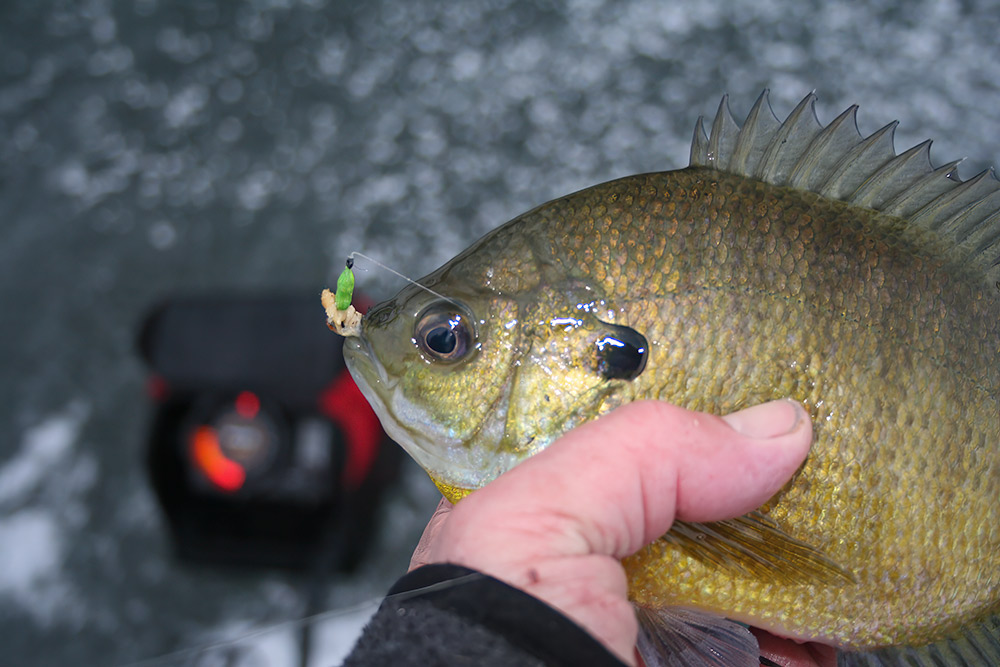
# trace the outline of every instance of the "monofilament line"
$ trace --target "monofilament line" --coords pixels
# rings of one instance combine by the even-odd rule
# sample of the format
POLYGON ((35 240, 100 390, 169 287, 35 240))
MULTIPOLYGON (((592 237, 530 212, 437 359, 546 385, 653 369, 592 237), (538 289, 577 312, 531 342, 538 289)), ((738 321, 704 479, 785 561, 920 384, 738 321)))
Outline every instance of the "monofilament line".
POLYGON ((347 257, 352 260, 357 257, 361 258, 376 265, 381 268, 388 271, 412 284, 425 290, 441 299, 459 305, 454 300, 443 295, 427 287, 374 259, 357 251, 353 251, 347 257))
POLYGON ((156 665, 190 664, 193 658, 199 654, 233 646, 273 632, 293 629, 305 623, 317 623, 358 612, 370 608, 377 608, 384 600, 391 599, 405 600, 438 591, 445 590, 466 584, 485 577, 477 571, 456 578, 381 598, 375 598, 353 605, 300 618, 258 627, 233 637, 186 648, 124 664, 120 667, 151 667, 156 665))

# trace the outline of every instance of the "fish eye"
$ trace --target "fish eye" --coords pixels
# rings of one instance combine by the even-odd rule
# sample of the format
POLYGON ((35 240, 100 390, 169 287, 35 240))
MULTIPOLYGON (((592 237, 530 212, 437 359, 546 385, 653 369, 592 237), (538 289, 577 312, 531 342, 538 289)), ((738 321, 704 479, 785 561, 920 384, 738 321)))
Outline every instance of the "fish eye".
POLYGON ((645 368, 648 355, 648 343, 645 337, 635 330, 625 326, 607 325, 612 329, 609 333, 598 339, 595 344, 597 348, 597 370, 606 379, 613 379, 632 380, 639 376, 645 368))
POLYGON ((452 302, 442 301, 430 305, 421 312, 417 319, 414 331, 414 340, 419 348, 431 359, 450 363, 462 360, 474 351, 477 334, 472 317, 452 302))

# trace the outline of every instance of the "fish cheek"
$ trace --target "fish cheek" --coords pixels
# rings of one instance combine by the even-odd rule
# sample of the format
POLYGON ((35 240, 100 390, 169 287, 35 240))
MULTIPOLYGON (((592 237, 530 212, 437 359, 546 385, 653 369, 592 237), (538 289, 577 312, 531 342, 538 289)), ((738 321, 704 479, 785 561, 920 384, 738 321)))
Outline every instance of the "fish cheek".
POLYGON ((575 426, 596 417, 618 403, 613 397, 621 393, 622 380, 631 380, 639 375, 645 367, 648 345, 642 335, 627 327, 611 325, 592 318, 574 319, 575 325, 566 327, 562 324, 571 318, 552 318, 549 322, 559 322, 558 326, 535 326, 525 333, 524 338, 531 346, 524 352, 513 383, 505 433, 505 449, 529 455, 575 426))

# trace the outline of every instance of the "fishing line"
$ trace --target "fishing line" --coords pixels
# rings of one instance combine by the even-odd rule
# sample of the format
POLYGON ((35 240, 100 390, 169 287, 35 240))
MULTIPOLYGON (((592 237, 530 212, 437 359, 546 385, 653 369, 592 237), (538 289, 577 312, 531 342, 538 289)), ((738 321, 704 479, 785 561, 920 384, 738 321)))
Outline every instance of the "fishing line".
POLYGON ((317 623, 334 618, 355 613, 370 607, 376 607, 386 600, 403 600, 429 593, 456 587, 484 577, 482 573, 474 572, 457 578, 404 592, 371 599, 346 607, 256 628, 238 636, 187 648, 124 664, 119 667, 150 667, 157 665, 172 663, 186 657, 192 657, 198 654, 233 646, 259 636, 282 630, 291 630, 308 623, 317 623))
POLYGON ((460 305, 456 301, 441 294, 428 287, 425 286, 380 262, 366 255, 357 251, 353 251, 347 256, 352 260, 358 257, 362 258, 399 277, 416 286, 421 288, 443 300, 447 301, 456 305, 460 305))
MULTIPOLYGON (((388 599, 406 599, 427 593, 452 588, 484 576, 478 573, 472 573, 458 578, 398 594, 368 600, 355 605, 277 623, 257 628, 235 637, 191 647, 125 664, 120 667, 149 667, 170 662, 207 652, 234 646, 250 639, 281 630, 289 630, 341 616, 345 616, 379 604, 388 599)), ((359 257, 389 272, 445 301, 458 305, 456 301, 416 281, 367 255, 354 250, 348 256, 347 271, 351 270, 354 259, 359 257)))

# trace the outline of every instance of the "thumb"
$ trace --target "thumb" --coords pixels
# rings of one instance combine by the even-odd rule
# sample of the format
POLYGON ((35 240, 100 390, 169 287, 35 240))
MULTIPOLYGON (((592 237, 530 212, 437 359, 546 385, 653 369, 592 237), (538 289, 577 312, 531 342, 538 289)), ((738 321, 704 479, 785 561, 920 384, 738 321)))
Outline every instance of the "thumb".
POLYGON ((806 456, 811 440, 811 425, 801 405, 782 399, 721 418, 656 401, 633 402, 575 429, 460 504, 491 505, 486 499, 518 498, 516 507, 504 506, 506 517, 496 514, 500 525, 524 516, 559 518, 563 525, 540 530, 538 538, 565 553, 598 553, 624 558, 667 532, 675 519, 694 521, 720 520, 745 514, 764 503, 789 479, 806 456))
POLYGON ((710 521, 730 518, 748 513, 763 504, 789 480, 808 454, 812 438, 811 422, 801 404, 790 400, 776 400, 719 418, 710 416, 701 423, 703 444, 699 451, 686 450, 678 458, 678 485, 675 518, 690 521, 710 521))

